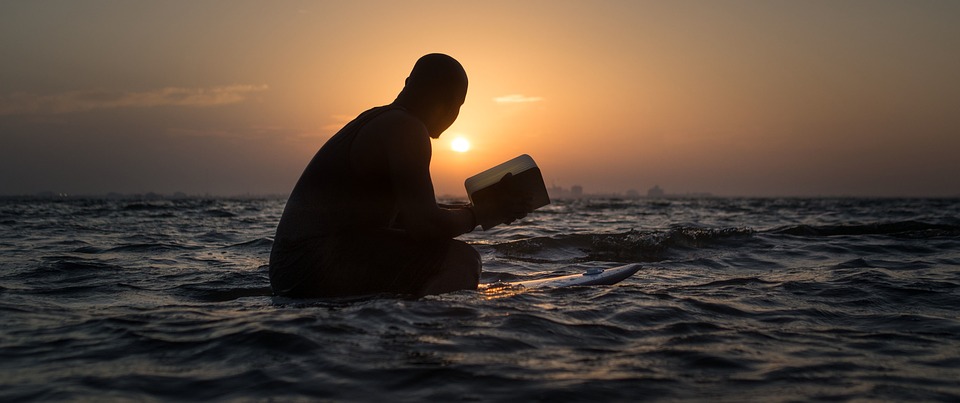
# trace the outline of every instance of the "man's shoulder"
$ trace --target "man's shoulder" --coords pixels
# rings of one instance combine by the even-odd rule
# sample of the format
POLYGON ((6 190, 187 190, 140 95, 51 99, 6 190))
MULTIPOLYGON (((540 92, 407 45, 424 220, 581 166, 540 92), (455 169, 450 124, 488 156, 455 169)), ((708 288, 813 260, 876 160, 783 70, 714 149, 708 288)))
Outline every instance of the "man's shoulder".
POLYGON ((401 108, 392 108, 382 112, 369 122, 367 126, 392 128, 394 130, 399 130, 426 131, 426 128, 418 118, 401 108))
POLYGON ((370 159, 375 159, 390 155, 395 156, 399 154, 412 158, 424 158, 429 159, 431 152, 431 147, 427 130, 423 123, 417 118, 399 107, 381 112, 363 126, 355 140, 352 153, 354 157, 367 161, 368 165, 373 166, 370 159))
POLYGON ((383 112, 368 122, 361 131, 373 134, 373 136, 381 140, 390 142, 400 140, 404 141, 428 139, 427 129, 420 119, 400 108, 395 108, 383 112))

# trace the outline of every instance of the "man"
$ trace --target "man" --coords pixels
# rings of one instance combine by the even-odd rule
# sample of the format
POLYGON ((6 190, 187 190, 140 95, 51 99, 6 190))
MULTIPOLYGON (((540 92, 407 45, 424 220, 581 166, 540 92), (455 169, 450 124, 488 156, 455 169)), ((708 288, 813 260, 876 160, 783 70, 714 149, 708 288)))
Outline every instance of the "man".
MULTIPOLYGON (((295 297, 327 297, 387 293, 422 295, 477 288, 481 267, 480 255, 470 246, 453 238, 476 228, 477 218, 471 207, 445 208, 437 205, 429 170, 431 151, 430 137, 436 139, 455 121, 466 96, 467 76, 460 63, 446 54, 428 54, 417 61, 401 92, 393 103, 363 112, 327 141, 308 164, 290 196, 279 223, 270 259, 271 287, 276 295, 295 297)), ((517 206, 510 215, 515 219, 526 215, 527 208, 517 206)))

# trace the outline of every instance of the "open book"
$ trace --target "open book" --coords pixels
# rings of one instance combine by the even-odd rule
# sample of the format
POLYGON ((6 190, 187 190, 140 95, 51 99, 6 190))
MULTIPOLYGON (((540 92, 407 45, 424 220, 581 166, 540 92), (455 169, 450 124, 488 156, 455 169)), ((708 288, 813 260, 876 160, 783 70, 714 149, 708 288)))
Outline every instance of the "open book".
POLYGON ((505 199, 520 198, 526 198, 530 200, 532 209, 536 209, 551 203, 540 170, 534 161, 529 155, 524 154, 475 175, 465 180, 465 187, 470 201, 475 207, 478 222, 485 230, 507 221, 502 212, 502 204, 505 199), (510 179, 503 181, 506 175, 510 179))

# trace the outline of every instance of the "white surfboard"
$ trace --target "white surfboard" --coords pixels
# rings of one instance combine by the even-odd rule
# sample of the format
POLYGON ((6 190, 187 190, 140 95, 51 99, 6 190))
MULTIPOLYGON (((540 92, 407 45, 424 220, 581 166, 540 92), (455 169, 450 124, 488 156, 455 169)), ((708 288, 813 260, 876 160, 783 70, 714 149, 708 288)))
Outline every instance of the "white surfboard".
POLYGON ((610 285, 615 284, 631 276, 642 268, 642 264, 634 263, 607 269, 599 268, 588 269, 585 273, 558 276, 539 279, 514 282, 499 282, 488 284, 487 287, 506 287, 521 286, 525 288, 558 287, 601 285, 610 285))

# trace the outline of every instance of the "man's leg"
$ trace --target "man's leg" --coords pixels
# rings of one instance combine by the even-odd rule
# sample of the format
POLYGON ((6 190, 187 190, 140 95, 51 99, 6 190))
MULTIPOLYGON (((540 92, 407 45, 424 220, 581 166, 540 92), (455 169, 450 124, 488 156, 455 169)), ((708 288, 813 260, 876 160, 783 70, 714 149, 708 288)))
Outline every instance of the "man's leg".
POLYGON ((421 290, 420 295, 432 295, 461 290, 475 290, 478 286, 482 263, 478 252, 472 247, 459 240, 450 240, 449 250, 441 265, 439 272, 430 278, 421 290))

